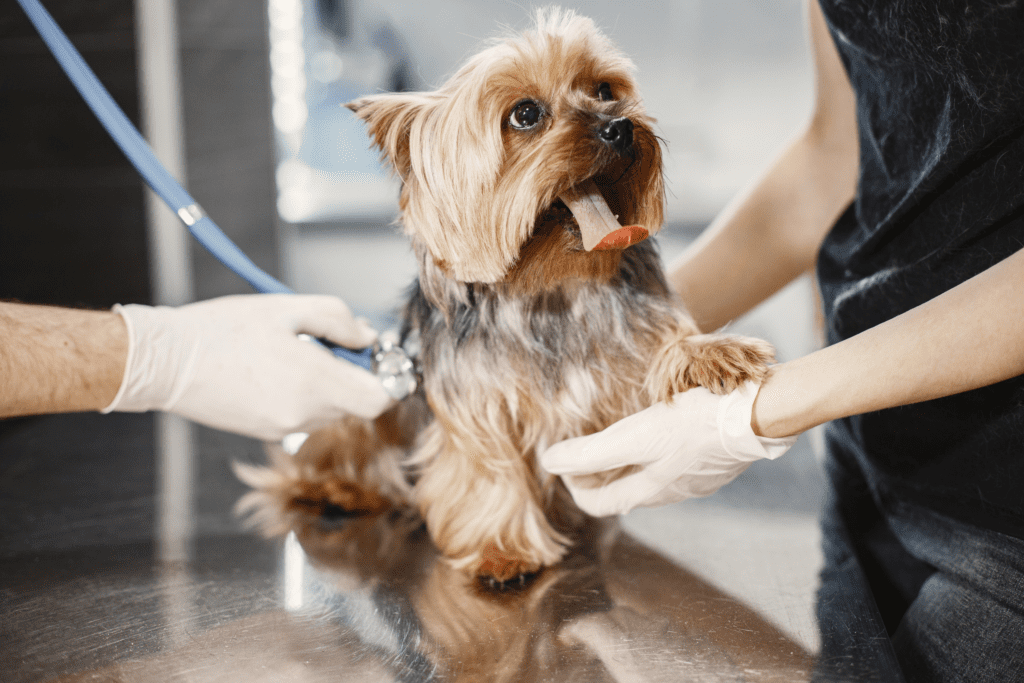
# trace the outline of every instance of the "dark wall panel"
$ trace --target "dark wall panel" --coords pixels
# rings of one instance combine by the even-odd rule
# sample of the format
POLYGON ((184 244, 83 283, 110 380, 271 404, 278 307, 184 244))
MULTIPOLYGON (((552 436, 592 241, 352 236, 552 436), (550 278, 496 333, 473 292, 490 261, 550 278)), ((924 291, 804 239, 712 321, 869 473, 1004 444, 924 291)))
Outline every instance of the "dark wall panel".
MULTIPOLYGON (((106 307, 118 302, 149 302, 150 292, 142 183, 75 90, 15 2, 0 3, 0 298, 44 303, 106 307)), ((138 96, 132 0, 47 0, 45 4, 132 121, 138 121, 138 96)))

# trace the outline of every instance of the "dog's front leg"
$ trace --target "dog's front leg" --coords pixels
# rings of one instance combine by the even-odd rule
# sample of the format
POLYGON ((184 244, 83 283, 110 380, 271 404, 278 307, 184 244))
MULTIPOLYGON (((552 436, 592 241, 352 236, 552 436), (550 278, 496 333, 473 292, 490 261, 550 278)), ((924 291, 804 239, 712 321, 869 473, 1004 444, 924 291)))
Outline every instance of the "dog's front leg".
POLYGON ((434 542, 453 565, 471 574, 504 582, 536 571, 561 559, 570 541, 555 530, 546 518, 532 454, 519 453, 511 437, 472 435, 454 430, 450 421, 446 430, 443 420, 438 420, 426 431, 417 457, 419 476, 414 495, 434 542))

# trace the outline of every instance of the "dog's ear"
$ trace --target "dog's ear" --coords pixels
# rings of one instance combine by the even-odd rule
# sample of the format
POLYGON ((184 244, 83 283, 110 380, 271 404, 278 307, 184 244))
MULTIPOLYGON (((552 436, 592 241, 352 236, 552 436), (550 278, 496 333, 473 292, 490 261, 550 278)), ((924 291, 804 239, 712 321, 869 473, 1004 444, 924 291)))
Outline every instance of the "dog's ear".
POLYGON ((384 160, 391 165, 399 176, 404 179, 408 174, 410 167, 409 139, 412 123, 429 104, 430 99, 425 93, 390 93, 359 98, 344 105, 366 123, 368 132, 381 153, 384 160))

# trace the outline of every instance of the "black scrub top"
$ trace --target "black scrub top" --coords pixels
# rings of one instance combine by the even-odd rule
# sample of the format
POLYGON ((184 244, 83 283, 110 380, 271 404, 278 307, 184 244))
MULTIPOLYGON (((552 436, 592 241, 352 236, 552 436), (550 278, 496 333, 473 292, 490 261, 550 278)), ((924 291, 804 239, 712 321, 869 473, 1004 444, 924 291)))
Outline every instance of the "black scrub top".
MULTIPOLYGON (((855 200, 839 219, 822 245, 817 268, 830 344, 846 339, 923 303, 992 266, 1024 246, 1024 2, 820 0, 823 11, 856 95, 860 150, 859 182, 855 200)), ((905 499, 980 526, 1024 538, 1024 376, 943 399, 838 420, 828 427, 831 454, 840 454, 856 467, 879 504, 905 499)), ((968 329, 964 344, 981 349, 968 329)))

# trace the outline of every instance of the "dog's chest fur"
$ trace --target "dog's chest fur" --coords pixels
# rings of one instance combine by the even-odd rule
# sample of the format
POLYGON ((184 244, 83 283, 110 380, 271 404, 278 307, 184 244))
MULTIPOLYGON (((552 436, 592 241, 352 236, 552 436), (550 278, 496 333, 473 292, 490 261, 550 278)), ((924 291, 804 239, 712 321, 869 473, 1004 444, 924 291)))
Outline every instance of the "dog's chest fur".
POLYGON ((404 335, 415 329, 421 338, 425 392, 434 412, 458 431, 464 420, 485 431, 489 422, 496 433, 515 434, 520 438, 519 449, 526 452, 568 437, 591 433, 647 405, 642 394, 647 361, 667 329, 678 323, 680 312, 667 287, 655 247, 650 240, 623 252, 618 273, 607 282, 568 281, 540 293, 508 294, 496 285, 462 284, 446 279, 424 258, 420 279, 415 283, 407 307, 404 335))

